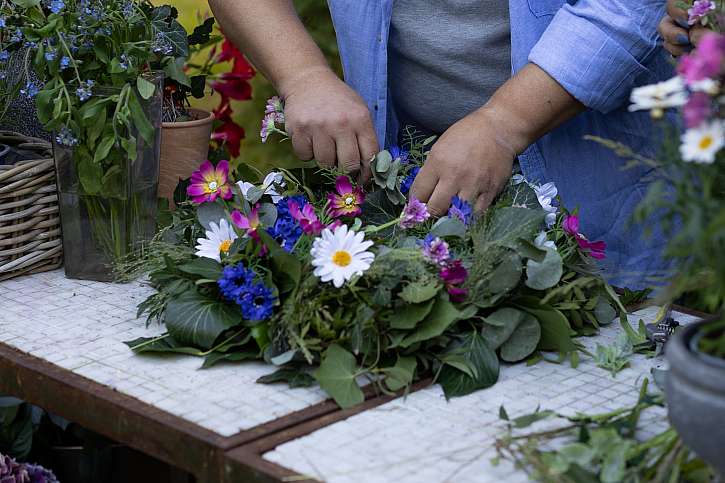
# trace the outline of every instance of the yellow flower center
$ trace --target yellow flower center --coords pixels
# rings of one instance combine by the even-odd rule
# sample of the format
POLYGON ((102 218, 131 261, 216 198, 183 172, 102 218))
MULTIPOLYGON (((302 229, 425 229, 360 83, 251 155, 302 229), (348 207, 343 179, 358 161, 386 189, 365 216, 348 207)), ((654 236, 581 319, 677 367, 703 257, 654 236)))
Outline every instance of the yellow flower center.
POLYGON ((227 254, 231 248, 232 242, 231 240, 225 240, 219 245, 219 249, 220 253, 222 253, 227 254))
POLYGON ((209 191, 212 192, 213 192, 217 191, 218 187, 218 183, 215 181, 210 181, 207 186, 209 191))
POLYGON ((709 148, 713 143, 714 140, 713 140, 712 136, 708 135, 706 135, 701 139, 699 143, 699 147, 701 150, 705 150, 709 148))
POLYGON ((355 197, 351 195, 350 195, 346 197, 344 201, 347 208, 348 207, 353 206, 355 203, 355 197))
POLYGON ((332 257, 332 260, 335 265, 342 267, 348 266, 352 262, 352 258, 349 252, 343 250, 339 250, 334 253, 332 257))

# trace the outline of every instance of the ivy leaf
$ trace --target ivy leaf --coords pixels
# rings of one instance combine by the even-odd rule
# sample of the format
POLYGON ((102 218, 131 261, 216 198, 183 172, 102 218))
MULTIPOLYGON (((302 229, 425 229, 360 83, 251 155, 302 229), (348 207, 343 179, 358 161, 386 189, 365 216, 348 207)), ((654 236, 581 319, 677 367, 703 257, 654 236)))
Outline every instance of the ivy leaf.
POLYGON ((167 353, 178 353, 199 356, 203 355, 204 352, 194 347, 189 347, 181 344, 168 334, 160 337, 140 338, 124 342, 134 353, 139 354, 148 352, 167 353))
POLYGON ((478 333, 473 332, 465 336, 460 344, 461 353, 466 359, 470 366, 475 369, 476 378, 471 376, 447 364, 441 369, 438 381, 441 385, 447 399, 453 397, 464 396, 478 390, 492 386, 498 380, 499 372, 499 360, 495 353, 478 333))
POLYGON ((429 314, 433 306, 434 300, 430 300, 427 302, 416 304, 405 305, 395 310, 395 311, 390 318, 390 327, 394 329, 400 329, 404 330, 408 329, 412 329, 429 314))
POLYGON ((274 372, 258 378, 256 382, 263 384, 271 384, 281 382, 287 382, 290 388, 308 387, 312 387, 316 382, 315 378, 308 372, 301 368, 290 366, 278 369, 274 372))
POLYGON ((412 356, 402 357, 399 356, 395 366, 382 369, 382 370, 386 375, 385 382, 387 387, 392 391, 397 391, 411 384, 413 380, 417 362, 416 358, 412 356))
POLYGON ((221 333, 242 323, 242 318, 238 308, 222 302, 216 299, 206 297, 193 290, 184 294, 177 298, 171 299, 167 306, 165 314, 165 324, 172 337, 181 344, 207 349, 211 348, 221 333))
POLYGON ((312 374, 318 382, 321 388, 327 392, 341 408, 345 409, 364 402, 364 395, 362 391, 355 380, 356 375, 358 370, 358 366, 354 356, 337 344, 332 344, 325 352, 320 367, 312 374))
POLYGON ((457 310, 455 306, 445 298, 437 298, 428 316, 418 325, 418 329, 413 333, 409 335, 401 342, 400 346, 406 348, 418 342, 424 341, 439 336, 452 324, 461 318, 461 312, 457 310))
POLYGON ((239 362, 247 360, 253 360, 258 358, 259 353, 252 351, 244 351, 240 352, 230 352, 228 353, 214 352, 206 356, 200 369, 206 369, 211 367, 222 361, 231 362, 239 362))
POLYGON ((413 304, 425 302, 433 298, 438 292, 441 286, 436 282, 431 282, 423 284, 419 282, 409 282, 403 289, 400 294, 400 298, 406 302, 413 304))
POLYGON ((557 250, 547 247, 544 259, 541 263, 531 259, 527 263, 527 277, 525 283, 527 287, 537 290, 545 290, 556 286, 560 281, 563 274, 563 261, 557 250))

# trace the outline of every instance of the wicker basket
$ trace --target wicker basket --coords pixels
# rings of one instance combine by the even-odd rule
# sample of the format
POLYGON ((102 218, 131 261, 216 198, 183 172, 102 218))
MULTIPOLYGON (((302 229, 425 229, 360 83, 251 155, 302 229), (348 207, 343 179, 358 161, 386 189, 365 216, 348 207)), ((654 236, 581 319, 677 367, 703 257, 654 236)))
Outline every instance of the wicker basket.
POLYGON ((0 165, 0 281, 24 274, 41 272, 59 268, 62 264, 62 247, 57 188, 52 148, 50 144, 42 140, 7 131, 0 131, 0 143, 37 153, 37 159, 22 161, 14 165, 0 165))

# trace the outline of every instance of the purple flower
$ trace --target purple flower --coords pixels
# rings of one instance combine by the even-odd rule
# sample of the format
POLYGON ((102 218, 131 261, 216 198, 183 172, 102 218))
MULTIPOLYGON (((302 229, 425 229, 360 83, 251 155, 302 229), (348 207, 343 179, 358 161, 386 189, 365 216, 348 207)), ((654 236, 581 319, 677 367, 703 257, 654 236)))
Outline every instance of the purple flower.
POLYGON ((53 472, 39 465, 32 465, 28 464, 26 466, 29 477, 29 483, 59 483, 58 479, 53 472))
POLYGON ((0 482, 5 483, 29 483, 30 481, 26 465, 21 464, 12 458, 0 454, 0 482))
POLYGON ((277 115, 274 113, 266 114, 262 122, 262 127, 260 133, 262 143, 266 143, 269 137, 272 133, 276 132, 276 128, 275 124, 277 115))
POLYGON ((265 114, 269 114, 282 113, 284 112, 284 103, 282 99, 278 96, 274 96, 267 100, 265 108, 265 114))
POLYGON ((703 92, 693 92, 683 108, 683 115, 687 129, 689 129, 698 127, 701 124, 712 114, 712 104, 710 96, 703 92))
POLYGON ((328 193, 328 212, 332 218, 338 218, 347 216, 352 217, 362 214, 362 204, 364 203, 365 197, 363 190, 359 187, 354 187, 347 176, 339 176, 336 180, 335 189, 336 193, 328 193))
POLYGON ((402 228, 407 229, 412 228, 425 221, 431 216, 427 209, 426 204, 421 202, 415 198, 411 198, 403 209, 402 218, 399 224, 402 228))
POLYGON ((456 195, 452 199, 452 205, 448 212, 448 218, 456 218, 460 220, 467 226, 469 225, 472 215, 472 207, 467 201, 463 200, 456 195))
POLYGON ((191 197, 193 202, 197 204, 201 204, 207 202, 214 202, 219 197, 225 200, 230 200, 233 196, 231 186, 228 181, 229 175, 229 162, 225 160, 220 161, 216 167, 208 160, 201 164, 200 168, 192 174, 189 186, 187 188, 187 194, 191 197))
POLYGON ((715 2, 708 0, 695 0, 692 7, 687 10, 688 16, 688 21, 689 25, 694 25, 697 23, 711 11, 715 10, 716 8, 715 2))
POLYGON ((703 36, 697 49, 690 54, 683 56, 678 66, 678 73, 684 78, 687 85, 692 85, 692 84, 705 79, 713 79, 720 75, 723 65, 723 59, 725 56, 725 35, 712 32, 708 32, 703 36))
POLYGON ((422 243, 422 247, 423 255, 431 262, 439 266, 444 266, 450 258, 450 254, 449 245, 445 241, 438 237, 434 237, 428 234, 422 243))
POLYGON ((468 289, 461 287, 465 282, 468 276, 468 273, 466 269, 462 264, 461 260, 455 260, 442 268, 439 274, 440 278, 444 282, 451 301, 456 302, 464 302, 468 294, 468 289))
POLYGON ((411 169, 411 170, 405 179, 401 182, 401 192, 406 195, 410 190, 410 189, 416 178, 420 170, 420 167, 416 166, 411 169))

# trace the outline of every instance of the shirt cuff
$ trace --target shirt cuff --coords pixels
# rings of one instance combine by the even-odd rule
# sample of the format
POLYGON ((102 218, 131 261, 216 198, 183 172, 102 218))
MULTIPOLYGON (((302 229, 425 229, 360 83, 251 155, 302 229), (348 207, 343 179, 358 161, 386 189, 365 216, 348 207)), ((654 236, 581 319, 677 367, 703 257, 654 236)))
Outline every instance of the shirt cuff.
POLYGON ((606 113, 621 107, 625 104, 638 76, 648 71, 627 49, 597 26, 596 22, 580 16, 565 6, 557 14, 529 55, 529 62, 536 64, 550 75, 572 95, 589 108, 606 113))

